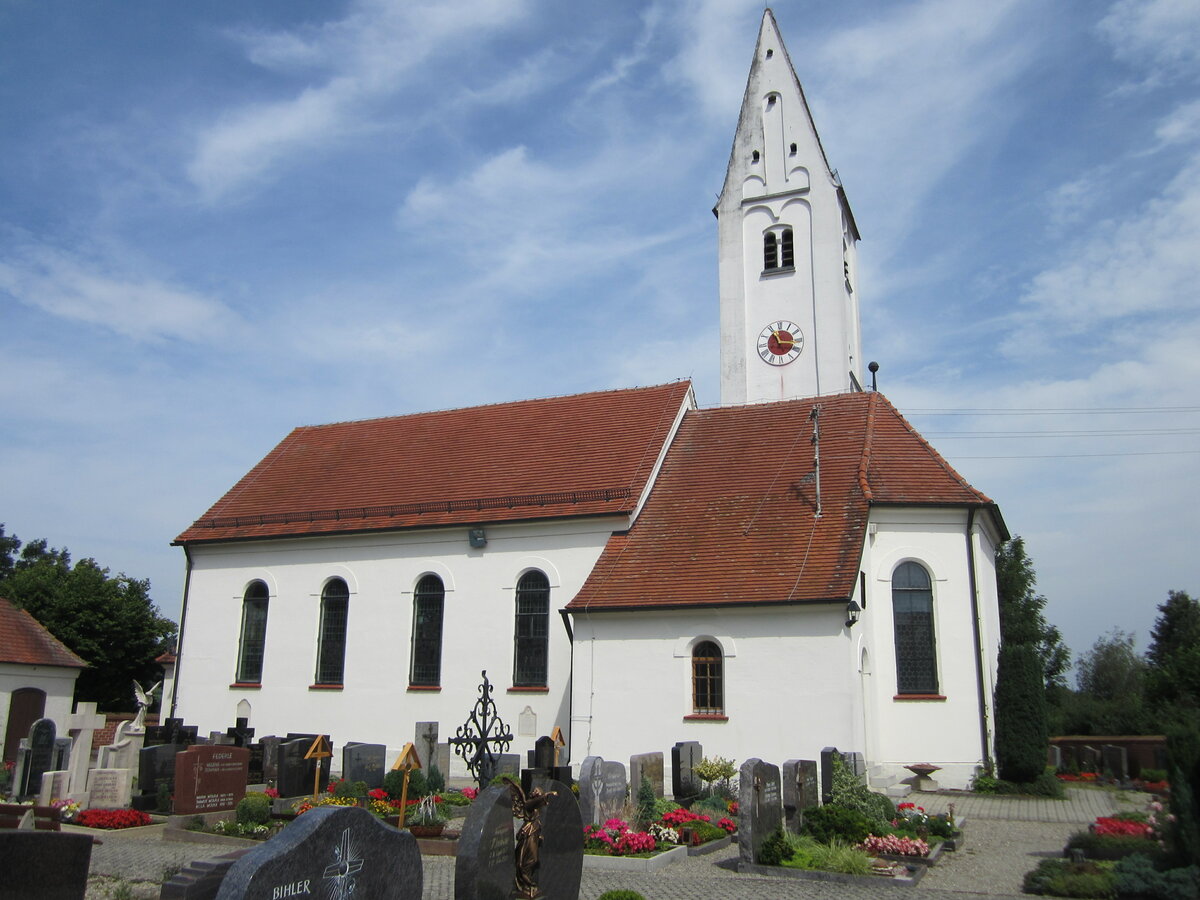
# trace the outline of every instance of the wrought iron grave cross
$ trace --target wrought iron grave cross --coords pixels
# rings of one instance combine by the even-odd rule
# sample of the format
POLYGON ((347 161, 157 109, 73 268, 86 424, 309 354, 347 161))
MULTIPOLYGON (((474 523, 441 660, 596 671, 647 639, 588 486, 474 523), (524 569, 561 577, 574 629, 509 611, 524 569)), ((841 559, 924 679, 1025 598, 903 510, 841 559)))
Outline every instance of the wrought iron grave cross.
POLYGON ((493 689, 484 670, 482 674, 483 681, 479 689, 480 696, 465 723, 457 728, 455 737, 448 741, 463 759, 481 790, 495 777, 499 754, 507 750, 513 738, 510 728, 498 717, 495 703, 491 696, 493 689))

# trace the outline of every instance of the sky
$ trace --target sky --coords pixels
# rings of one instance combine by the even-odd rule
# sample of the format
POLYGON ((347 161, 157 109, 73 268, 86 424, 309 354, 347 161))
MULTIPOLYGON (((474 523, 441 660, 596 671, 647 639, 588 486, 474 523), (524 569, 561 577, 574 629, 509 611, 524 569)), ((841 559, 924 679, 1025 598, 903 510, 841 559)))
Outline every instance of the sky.
MULTIPOLYGON (((692 379, 701 406, 719 404, 716 223, 710 211, 721 187, 763 7, 739 0, 582 4, 524 0, 373 0, 171 3, 143 0, 0 0, 0 522, 24 541, 38 538, 150 583, 160 610, 178 618, 186 560, 170 543, 295 426, 692 379)), ((1010 532, 1024 536, 1052 622, 1077 655, 1115 627, 1136 634, 1141 648, 1169 589, 1200 593, 1195 516, 1200 449, 1200 155, 1200 5, 1193 0, 840 0, 773 7, 831 163, 839 172, 862 234, 858 260, 864 355, 879 362, 879 387, 969 481, 998 502, 1010 532)))

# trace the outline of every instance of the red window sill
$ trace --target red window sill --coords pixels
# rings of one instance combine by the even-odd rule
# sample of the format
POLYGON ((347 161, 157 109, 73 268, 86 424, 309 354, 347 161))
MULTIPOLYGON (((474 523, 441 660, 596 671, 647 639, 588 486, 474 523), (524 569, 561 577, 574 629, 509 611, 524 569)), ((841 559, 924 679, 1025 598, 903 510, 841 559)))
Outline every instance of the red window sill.
POLYGON ((344 686, 343 684, 313 684, 308 687, 310 691, 314 690, 321 691, 339 691, 343 690, 344 686))
POLYGON ((235 682, 229 685, 230 689, 249 689, 256 690, 262 687, 261 682, 235 682))
POLYGON ((897 694, 892 699, 896 701, 944 701, 948 698, 944 695, 938 694, 897 694))
POLYGON ((512 686, 507 689, 507 693, 548 693, 548 686, 512 686))
POLYGON ((411 684, 407 688, 408 692, 441 692, 441 685, 417 685, 411 684))
POLYGON ((683 721, 708 721, 723 722, 728 721, 728 715, 719 714, 691 714, 683 717, 683 721))

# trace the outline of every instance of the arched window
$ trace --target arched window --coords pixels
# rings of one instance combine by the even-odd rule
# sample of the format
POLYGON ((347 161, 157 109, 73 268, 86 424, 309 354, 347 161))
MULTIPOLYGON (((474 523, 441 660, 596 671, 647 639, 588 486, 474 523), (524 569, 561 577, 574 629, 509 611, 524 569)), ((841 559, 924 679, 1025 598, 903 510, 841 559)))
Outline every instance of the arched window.
POLYGON ((767 232, 764 236, 764 270, 770 270, 778 267, 778 240, 775 232, 767 232))
POLYGON ((540 571, 534 570, 523 574, 517 583, 513 685, 518 686, 545 686, 547 682, 548 656, 549 584, 547 576, 540 571))
POLYGON ((700 641, 694 648, 692 655, 693 711, 694 715, 724 715, 723 698, 723 655, 721 649, 714 641, 700 641))
POLYGON ((905 562, 896 569, 892 578, 892 593, 898 694, 938 694, 939 690, 936 661, 932 585, 929 574, 923 566, 914 562, 905 562))
POLYGON ((249 585, 244 595, 236 681, 242 683, 260 683, 262 678, 269 595, 268 585, 261 581, 254 581, 249 585))
POLYGON ((436 686, 440 684, 440 663, 442 644, 444 600, 445 591, 442 579, 436 575, 429 574, 421 578, 414 593, 414 615, 413 619, 410 684, 424 686, 436 686))
POLYGON ((794 267, 794 256, 793 231, 790 227, 782 231, 781 246, 781 267, 788 268, 794 267))
POLYGON ((322 592, 321 613, 316 684, 325 685, 341 685, 343 680, 348 617, 349 590, 344 580, 337 578, 329 580, 322 592))

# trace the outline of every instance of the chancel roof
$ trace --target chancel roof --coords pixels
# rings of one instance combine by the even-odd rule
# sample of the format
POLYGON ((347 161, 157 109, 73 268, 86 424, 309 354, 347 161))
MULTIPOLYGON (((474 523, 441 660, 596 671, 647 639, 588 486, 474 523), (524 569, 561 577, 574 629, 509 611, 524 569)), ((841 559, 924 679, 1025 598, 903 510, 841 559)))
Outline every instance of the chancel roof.
POLYGON ((572 612, 847 600, 853 593, 870 505, 995 506, 954 471, 881 394, 870 392, 688 412, 647 501, 631 530, 613 535, 582 589, 566 608, 572 612))
POLYGON ((295 429, 199 519, 175 540, 179 544, 621 513, 633 511, 684 403, 691 401, 689 381, 650 387, 591 393, 295 429))
POLYGON ((0 597, 0 663, 12 663, 28 665, 85 668, 88 664, 69 649, 55 637, 27 611, 19 608, 6 599, 0 597))

